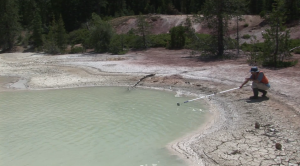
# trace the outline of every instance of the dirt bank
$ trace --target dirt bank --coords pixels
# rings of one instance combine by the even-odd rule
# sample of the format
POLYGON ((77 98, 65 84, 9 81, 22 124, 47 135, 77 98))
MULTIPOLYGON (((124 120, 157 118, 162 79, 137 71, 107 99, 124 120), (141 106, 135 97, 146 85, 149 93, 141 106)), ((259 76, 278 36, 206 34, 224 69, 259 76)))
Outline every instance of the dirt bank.
MULTIPOLYGON (((249 68, 244 57, 234 60, 203 62, 194 57, 190 57, 188 50, 166 50, 162 48, 158 48, 145 51, 131 52, 125 55, 117 56, 102 54, 95 54, 47 56, 42 54, 24 53, 0 54, 0 91, 23 89, 28 90, 40 89, 114 85, 119 86, 132 86, 141 78, 149 74, 157 74, 153 77, 150 77, 142 81, 138 86, 156 87, 163 88, 191 95, 203 95, 237 87, 243 82, 244 78, 249 76, 249 68)), ((211 110, 216 112, 217 117, 203 130, 176 141, 170 146, 174 151, 193 165, 298 165, 300 161, 300 111, 299 106, 300 102, 298 86, 300 85, 300 64, 294 67, 277 70, 261 68, 268 77, 271 83, 271 88, 266 98, 261 98, 257 100, 248 100, 249 96, 252 95, 251 88, 247 87, 227 93, 221 94, 206 100, 211 107, 211 110), (275 148, 276 142, 282 145, 281 151, 275 148), (256 130, 254 126, 257 121, 261 127, 256 130)), ((299 55, 294 57, 300 59, 299 55)))

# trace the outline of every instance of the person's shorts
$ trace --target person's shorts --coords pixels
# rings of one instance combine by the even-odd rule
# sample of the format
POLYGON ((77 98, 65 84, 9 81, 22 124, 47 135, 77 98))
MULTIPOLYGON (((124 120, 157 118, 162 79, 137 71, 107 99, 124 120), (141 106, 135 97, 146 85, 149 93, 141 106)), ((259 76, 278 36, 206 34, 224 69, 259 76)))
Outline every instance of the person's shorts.
POLYGON ((252 82, 252 88, 254 89, 255 88, 263 90, 268 90, 270 87, 263 83, 260 83, 252 82))

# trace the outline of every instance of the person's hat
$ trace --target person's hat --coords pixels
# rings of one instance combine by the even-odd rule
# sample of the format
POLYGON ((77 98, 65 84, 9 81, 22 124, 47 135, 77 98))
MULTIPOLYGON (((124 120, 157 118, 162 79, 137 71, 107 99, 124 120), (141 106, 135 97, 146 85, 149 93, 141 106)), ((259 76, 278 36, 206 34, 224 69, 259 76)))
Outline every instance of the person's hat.
POLYGON ((252 67, 250 71, 251 72, 259 72, 258 68, 256 67, 252 67))

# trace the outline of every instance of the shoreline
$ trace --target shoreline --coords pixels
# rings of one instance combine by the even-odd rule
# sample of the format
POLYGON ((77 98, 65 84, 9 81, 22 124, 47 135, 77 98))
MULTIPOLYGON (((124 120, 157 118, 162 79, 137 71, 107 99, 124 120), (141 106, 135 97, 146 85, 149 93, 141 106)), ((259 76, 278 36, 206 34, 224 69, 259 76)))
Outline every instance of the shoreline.
MULTIPOLYGON (((300 152, 300 112, 298 107, 300 100, 296 89, 300 83, 297 76, 290 85, 286 83, 286 73, 282 71, 290 72, 290 67, 279 72, 264 69, 272 82, 272 88, 268 93, 269 98, 253 101, 248 99, 252 92, 249 87, 218 95, 206 101, 214 114, 211 118, 214 119, 195 131, 175 140, 166 146, 169 150, 192 165, 263 165, 280 164, 285 165, 300 164, 300 156, 296 155, 300 152), (280 151, 275 148, 275 143, 281 143, 283 147, 280 151), (261 125, 259 129, 253 128, 256 121, 261 125)), ((19 88, 23 90, 54 89, 102 86, 119 86, 130 87, 145 75, 155 72, 156 76, 143 80, 138 87, 149 87, 155 89, 172 91, 189 96, 196 96, 218 92, 238 86, 245 76, 249 75, 246 64, 230 61, 224 64, 219 64, 215 62, 190 65, 189 66, 159 65, 160 57, 154 64, 150 49, 145 53, 126 54, 122 60, 108 60, 108 55, 95 56, 77 55, 47 56, 41 54, 25 53, 0 54, 0 86, 0 91, 13 91, 19 88), (246 70, 245 72, 235 73, 235 78, 228 74, 231 70, 238 71, 246 70), (4 87, 9 81, 11 89, 4 87)), ((298 69, 291 74, 299 75, 298 69)), ((177 59, 182 61, 182 52, 177 59)), ((170 56, 174 60, 174 55, 170 56)))
MULTIPOLYGON (((199 137, 203 134, 208 134, 217 128, 218 128, 216 121, 220 118, 220 113, 216 108, 212 109, 213 105, 206 100, 205 103, 210 105, 207 111, 213 115, 206 115, 209 117, 199 128, 194 131, 188 133, 168 143, 166 147, 170 153, 170 155, 174 155, 178 156, 182 160, 189 164, 187 165, 193 166, 197 163, 197 165, 205 165, 199 158, 195 158, 195 154, 193 157, 192 151, 189 149, 189 145, 193 143, 199 137), (191 163, 190 159, 194 160, 191 163)), ((68 86, 70 87, 52 88, 45 88, 31 89, 27 89, 29 80, 19 77, 12 76, 6 77, 0 76, 0 87, 1 85, 0 91, 4 92, 6 91, 10 92, 15 91, 29 91, 50 90, 69 89, 78 88, 101 87, 105 87, 108 85, 92 86, 80 86, 76 87, 68 86), (21 81, 24 85, 20 84, 21 81)), ((164 91, 175 92, 176 96, 176 91, 160 87, 160 86, 155 87, 143 86, 137 86, 136 88, 150 89, 164 91)), ((190 91, 186 91, 179 95, 192 96, 197 96, 194 94, 190 91)), ((126 86, 122 85, 121 85, 115 87, 119 87, 128 87, 126 86)))

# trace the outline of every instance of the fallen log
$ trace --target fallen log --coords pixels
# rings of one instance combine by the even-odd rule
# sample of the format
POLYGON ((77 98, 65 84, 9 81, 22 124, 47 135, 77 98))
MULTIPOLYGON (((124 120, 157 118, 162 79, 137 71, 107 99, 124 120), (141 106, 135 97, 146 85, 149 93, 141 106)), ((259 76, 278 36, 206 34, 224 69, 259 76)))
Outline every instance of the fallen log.
POLYGON ((290 52, 294 50, 295 49, 300 48, 300 46, 293 48, 289 50, 290 52))
POLYGON ((135 84, 128 89, 130 89, 135 87, 142 81, 146 78, 154 76, 156 74, 150 74, 148 75, 147 75, 142 78, 135 84))

